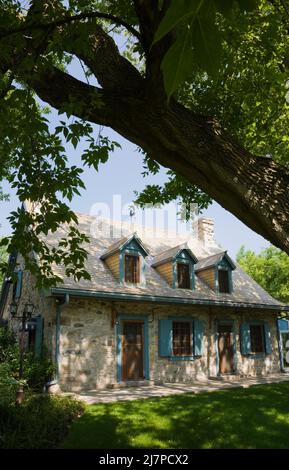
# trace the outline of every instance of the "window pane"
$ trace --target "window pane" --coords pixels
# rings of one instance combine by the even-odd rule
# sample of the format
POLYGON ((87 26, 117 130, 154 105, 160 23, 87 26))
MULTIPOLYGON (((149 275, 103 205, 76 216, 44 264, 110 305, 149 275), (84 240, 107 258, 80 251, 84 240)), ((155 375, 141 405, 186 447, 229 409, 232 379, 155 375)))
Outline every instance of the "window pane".
POLYGON ((191 322, 173 322, 173 355, 178 356, 191 356, 192 352, 191 329, 191 322))
POLYGON ((251 352, 255 353, 264 352, 264 330, 263 325, 250 325, 250 329, 251 347, 251 352))
POLYGON ((180 288, 184 288, 189 289, 191 288, 190 275, 190 268, 189 264, 182 263, 178 263, 177 266, 178 286, 180 288))
POLYGON ((140 282, 139 263, 139 257, 137 256, 129 255, 125 255, 125 282, 132 283, 138 283, 140 282))
POLYGON ((229 283, 229 272, 225 270, 219 270, 218 273, 219 288, 219 292, 224 293, 228 293, 230 292, 229 283))

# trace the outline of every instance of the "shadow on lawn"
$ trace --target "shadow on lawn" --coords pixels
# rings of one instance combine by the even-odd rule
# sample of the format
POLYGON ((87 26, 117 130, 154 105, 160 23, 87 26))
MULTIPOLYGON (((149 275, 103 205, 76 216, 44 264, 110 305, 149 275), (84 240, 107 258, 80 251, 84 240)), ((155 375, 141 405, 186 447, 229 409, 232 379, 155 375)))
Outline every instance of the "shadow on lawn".
POLYGON ((283 384, 256 386, 249 389, 238 389, 214 392, 197 395, 187 394, 162 398, 94 405, 89 406, 80 420, 74 424, 68 437, 62 447, 69 448, 225 448, 289 448, 289 384, 283 384))

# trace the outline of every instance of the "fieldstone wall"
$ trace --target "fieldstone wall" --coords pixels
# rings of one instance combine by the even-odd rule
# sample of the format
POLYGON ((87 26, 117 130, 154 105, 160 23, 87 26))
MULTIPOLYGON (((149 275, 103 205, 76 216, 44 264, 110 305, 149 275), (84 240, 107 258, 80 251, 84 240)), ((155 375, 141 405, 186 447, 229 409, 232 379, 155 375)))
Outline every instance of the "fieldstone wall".
MULTIPOLYGON (((254 309, 249 310, 230 308, 195 306, 161 305, 149 303, 117 302, 70 298, 69 304, 61 307, 59 380, 62 391, 77 391, 122 385, 117 383, 117 348, 116 325, 119 315, 146 316, 148 320, 149 332, 149 378, 152 383, 179 382, 189 382, 209 377, 216 377, 218 373, 217 346, 217 323, 221 320, 234 320, 236 344, 236 375, 247 376, 265 375, 280 372, 280 364, 276 324, 277 312, 254 309), (203 355, 192 361, 173 361, 159 356, 158 347, 158 320, 170 316, 190 316, 202 319, 204 323, 204 334, 203 355), (243 356, 240 351, 240 324, 251 321, 261 320, 269 322, 273 349, 272 354, 262 356, 243 356)), ((22 292, 18 307, 18 315, 21 315, 27 302, 35 304, 34 315, 41 314, 44 318, 44 343, 51 357, 55 360, 56 337, 56 299, 47 296, 47 292, 37 290, 32 276, 24 271, 22 292)), ((9 313, 9 306, 12 300, 12 284, 3 316, 17 332, 20 320, 11 320, 9 313)))
POLYGON ((117 383, 116 327, 117 315, 147 316, 149 328, 149 361, 150 381, 154 383, 175 382, 189 382, 212 376, 217 376, 218 372, 217 364, 216 331, 217 320, 235 320, 237 367, 236 373, 242 376, 266 375, 280 371, 279 352, 278 348, 276 322, 276 313, 253 310, 249 312, 237 311, 233 309, 218 309, 190 306, 159 306, 141 303, 115 303, 98 301, 94 299, 71 299, 69 305, 62 308, 61 321, 60 364, 60 384, 63 391, 77 391, 122 385, 117 383), (204 323, 204 355, 192 361, 173 361, 168 358, 161 358, 158 353, 158 320, 172 314, 174 317, 191 315, 202 319, 204 323), (250 320, 265 320, 269 322, 271 330, 273 353, 260 358, 241 356, 239 332, 241 322, 250 320))

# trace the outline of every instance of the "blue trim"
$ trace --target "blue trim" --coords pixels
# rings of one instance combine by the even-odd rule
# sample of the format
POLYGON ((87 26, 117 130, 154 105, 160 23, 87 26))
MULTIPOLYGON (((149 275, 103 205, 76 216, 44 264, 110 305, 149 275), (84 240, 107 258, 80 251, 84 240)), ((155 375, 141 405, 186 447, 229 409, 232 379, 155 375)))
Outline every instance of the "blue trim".
POLYGON ((282 332, 280 329, 280 320, 276 319, 277 336, 278 340, 279 357, 280 361, 280 369, 283 373, 285 370, 285 366, 287 367, 286 355, 286 351, 287 350, 283 351, 283 340, 282 335, 284 334, 288 335, 289 331, 283 330, 282 332), (284 354, 285 352, 285 356, 284 358, 284 354))
POLYGON ((218 267, 215 267, 214 278, 215 276, 215 290, 218 294, 219 292, 219 287, 218 272, 218 267))
POLYGON ((265 353, 251 353, 246 356, 250 357, 252 359, 263 359, 267 356, 266 355, 265 353))
POLYGON ((66 293, 64 298, 60 304, 59 302, 56 306, 56 336, 55 353, 56 379, 58 382, 60 374, 59 370, 60 358, 60 350, 61 328, 61 314, 62 308, 64 305, 68 305, 70 300, 69 295, 70 294, 66 293))
POLYGON ((15 288, 15 299, 19 299, 21 296, 22 291, 23 275, 23 271, 21 270, 20 269, 17 273, 17 280, 15 288))
POLYGON ((237 373, 238 369, 238 365, 237 350, 236 335, 237 337, 237 321, 235 320, 233 320, 233 332, 234 336, 233 341, 233 359, 234 373, 237 373))
POLYGON ((55 355, 56 374, 56 378, 58 381, 59 377, 59 373, 60 353, 60 335, 61 315, 61 304, 57 304, 56 309, 56 336, 55 355))
POLYGON ((89 298, 91 297, 101 299, 124 301, 133 301, 154 302, 166 304, 175 304, 198 305, 207 305, 227 307, 252 308, 261 308, 270 310, 285 311, 289 311, 289 305, 282 306, 278 305, 258 304, 243 303, 218 300, 214 301, 207 299, 188 299, 179 297, 144 295, 111 292, 97 291, 93 291, 69 288, 60 288, 51 288, 49 292, 53 296, 62 295, 66 293, 74 297, 85 297, 89 298))
POLYGON ((281 333, 282 332, 289 332, 289 321, 286 319, 278 319, 278 327, 281 333))
POLYGON ((118 316, 116 327, 116 331, 117 339, 116 343, 117 369, 116 373, 117 375, 117 382, 122 382, 122 346, 121 341, 123 321, 129 320, 142 321, 144 322, 144 348, 143 352, 144 356, 143 358, 144 362, 144 379, 149 381, 149 337, 148 320, 148 316, 141 316, 127 315, 123 314, 118 316))
POLYGON ((195 359, 195 357, 193 356, 171 356, 170 355, 169 360, 174 362, 177 361, 194 361, 195 359))
POLYGON ((172 265, 173 273, 173 283, 172 287, 175 288, 177 288, 177 263, 175 260, 172 265))
POLYGON ((219 376, 220 374, 219 370, 220 368, 219 354, 218 343, 218 320, 215 320, 215 341, 216 359, 216 375, 219 376))
POLYGON ((121 251, 131 244, 132 247, 136 247, 137 250, 142 252, 143 256, 147 256, 149 253, 145 246, 142 243, 142 242, 135 232, 134 234, 125 240, 124 241, 121 245, 117 246, 114 250, 110 251, 108 248, 108 251, 102 255, 100 257, 101 260, 105 260, 106 258, 111 256, 118 252, 119 251, 121 251))
POLYGON ((121 283, 124 283, 124 254, 122 250, 119 254, 119 279, 121 283))

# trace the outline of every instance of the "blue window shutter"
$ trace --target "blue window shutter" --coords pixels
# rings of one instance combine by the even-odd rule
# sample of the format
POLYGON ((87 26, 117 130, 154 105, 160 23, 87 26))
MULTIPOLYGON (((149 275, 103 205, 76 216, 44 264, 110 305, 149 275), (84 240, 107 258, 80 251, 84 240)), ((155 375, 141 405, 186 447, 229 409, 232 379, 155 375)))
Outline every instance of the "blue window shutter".
POLYGON ((43 333, 43 323, 44 323, 43 319, 41 315, 38 315, 36 318, 36 326, 35 343, 35 347, 34 352, 35 358, 41 358, 42 353, 43 333))
POLYGON ((272 348, 271 333, 270 328, 268 322, 266 322, 264 323, 264 327, 265 345, 265 350, 266 354, 271 354, 272 352, 272 348))
POLYGON ((165 357, 170 357, 172 354, 172 321, 168 319, 163 319, 159 320, 159 355, 165 357))
POLYGON ((251 353, 251 346, 250 331, 250 327, 248 323, 243 323, 241 326, 241 351, 243 355, 246 355, 251 353))
POLYGON ((21 297, 22 285, 23 273, 22 271, 18 271, 17 274, 17 280, 15 294, 15 298, 19 299, 21 297))
POLYGON ((193 344, 194 354, 196 356, 201 356, 203 353, 203 340, 204 328, 203 321, 195 318, 194 323, 194 340, 193 344))

